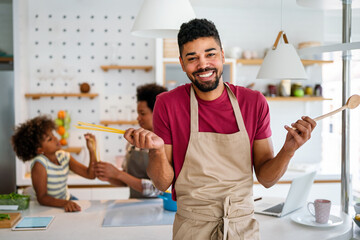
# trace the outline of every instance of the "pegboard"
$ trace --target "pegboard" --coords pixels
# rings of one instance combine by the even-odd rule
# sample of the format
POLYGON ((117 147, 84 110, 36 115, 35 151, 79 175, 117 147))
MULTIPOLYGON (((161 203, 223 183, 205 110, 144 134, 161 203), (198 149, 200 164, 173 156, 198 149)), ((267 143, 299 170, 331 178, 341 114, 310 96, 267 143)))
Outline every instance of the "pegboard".
MULTIPOLYGON (((80 93, 79 85, 84 82, 90 83, 91 89, 90 93, 96 93, 100 95, 94 99, 73 97, 63 98, 42 98, 38 100, 26 99, 26 112, 22 113, 26 118, 31 118, 41 114, 47 114, 55 118, 58 110, 66 110, 71 116, 70 136, 68 140, 69 146, 82 146, 85 150, 79 155, 71 154, 79 161, 88 164, 88 155, 83 134, 87 132, 73 127, 78 121, 82 121, 97 124, 102 120, 136 120, 136 88, 140 85, 147 83, 155 82, 155 74, 153 70, 148 72, 141 70, 112 70, 105 72, 99 67, 103 65, 146 65, 155 66, 155 39, 134 37, 130 33, 136 15, 140 8, 142 1, 110 0, 99 1, 95 0, 51 0, 47 1, 37 0, 28 0, 26 26, 22 26, 27 32, 27 37, 21 41, 27 48, 27 59, 21 59, 27 66, 27 79, 22 91, 15 93, 23 96, 23 92, 32 93, 80 93)), ((126 141, 121 135, 98 132, 92 132, 97 137, 101 158, 103 160, 115 163, 116 156, 125 154, 126 141)), ((120 125, 114 125, 115 128, 126 129, 132 126, 120 125)))

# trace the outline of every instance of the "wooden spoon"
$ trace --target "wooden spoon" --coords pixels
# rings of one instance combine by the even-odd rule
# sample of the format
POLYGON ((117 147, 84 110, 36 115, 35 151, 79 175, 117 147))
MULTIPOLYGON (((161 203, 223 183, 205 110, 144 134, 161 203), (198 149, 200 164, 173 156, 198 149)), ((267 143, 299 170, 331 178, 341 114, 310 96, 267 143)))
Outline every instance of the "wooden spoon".
MULTIPOLYGON (((360 96, 355 94, 355 95, 350 96, 345 105, 340 108, 326 114, 320 116, 313 119, 314 121, 318 121, 330 116, 331 116, 346 109, 353 109, 357 107, 360 103, 360 96)), ((296 128, 292 127, 293 130, 296 130, 296 128)))
POLYGON ((331 116, 346 109, 353 109, 359 106, 360 102, 360 96, 355 94, 355 95, 350 96, 345 105, 340 108, 328 113, 315 118, 313 119, 316 121, 318 121, 330 116, 331 116))

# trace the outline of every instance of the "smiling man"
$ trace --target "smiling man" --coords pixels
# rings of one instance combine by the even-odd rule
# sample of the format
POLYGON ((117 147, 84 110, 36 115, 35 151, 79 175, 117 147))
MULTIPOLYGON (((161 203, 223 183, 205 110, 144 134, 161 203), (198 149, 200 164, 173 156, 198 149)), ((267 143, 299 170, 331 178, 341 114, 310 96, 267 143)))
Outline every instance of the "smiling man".
POLYGON ((288 132, 284 145, 278 154, 274 156, 271 137, 269 107, 264 96, 259 92, 223 82, 222 76, 225 59, 218 31, 213 23, 205 19, 195 19, 182 25, 178 35, 178 40, 180 55, 179 59, 183 70, 191 82, 159 96, 156 102, 153 116, 154 132, 143 129, 128 129, 125 134, 125 138, 137 147, 148 148, 150 157, 147 172, 157 188, 164 191, 172 184, 173 198, 177 200, 178 207, 173 228, 173 239, 259 239, 259 229, 257 221, 253 217, 254 210, 252 193, 253 181, 253 168, 259 182, 266 187, 270 187, 276 183, 284 173, 290 160, 297 149, 309 139, 317 123, 308 117, 303 117, 291 125, 298 130, 285 126, 288 132))

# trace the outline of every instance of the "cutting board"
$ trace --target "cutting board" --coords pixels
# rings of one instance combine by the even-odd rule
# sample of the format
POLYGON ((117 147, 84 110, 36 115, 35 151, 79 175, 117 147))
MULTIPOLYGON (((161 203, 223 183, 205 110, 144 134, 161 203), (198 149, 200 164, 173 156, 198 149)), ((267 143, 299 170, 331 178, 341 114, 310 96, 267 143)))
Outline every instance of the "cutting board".
POLYGON ((5 214, 9 214, 10 216, 10 220, 6 219, 0 220, 0 228, 11 228, 21 217, 21 213, 2 213, 5 214))

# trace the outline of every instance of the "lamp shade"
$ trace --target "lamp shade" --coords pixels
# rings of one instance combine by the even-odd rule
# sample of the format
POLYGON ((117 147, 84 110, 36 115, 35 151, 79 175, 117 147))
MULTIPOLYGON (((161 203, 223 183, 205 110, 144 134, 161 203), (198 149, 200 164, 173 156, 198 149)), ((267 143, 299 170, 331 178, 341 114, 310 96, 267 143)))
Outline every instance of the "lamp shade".
POLYGON ((183 23, 195 18, 195 14, 189 0, 144 0, 140 10, 135 20, 131 33, 136 36, 152 38, 176 38, 181 25, 183 23))
POLYGON ((279 38, 281 31, 275 43, 273 49, 269 50, 264 59, 257 76, 257 79, 296 79, 300 80, 303 79, 307 79, 304 67, 295 49, 291 44, 287 43, 286 35, 284 37, 285 43, 278 44, 279 38))

